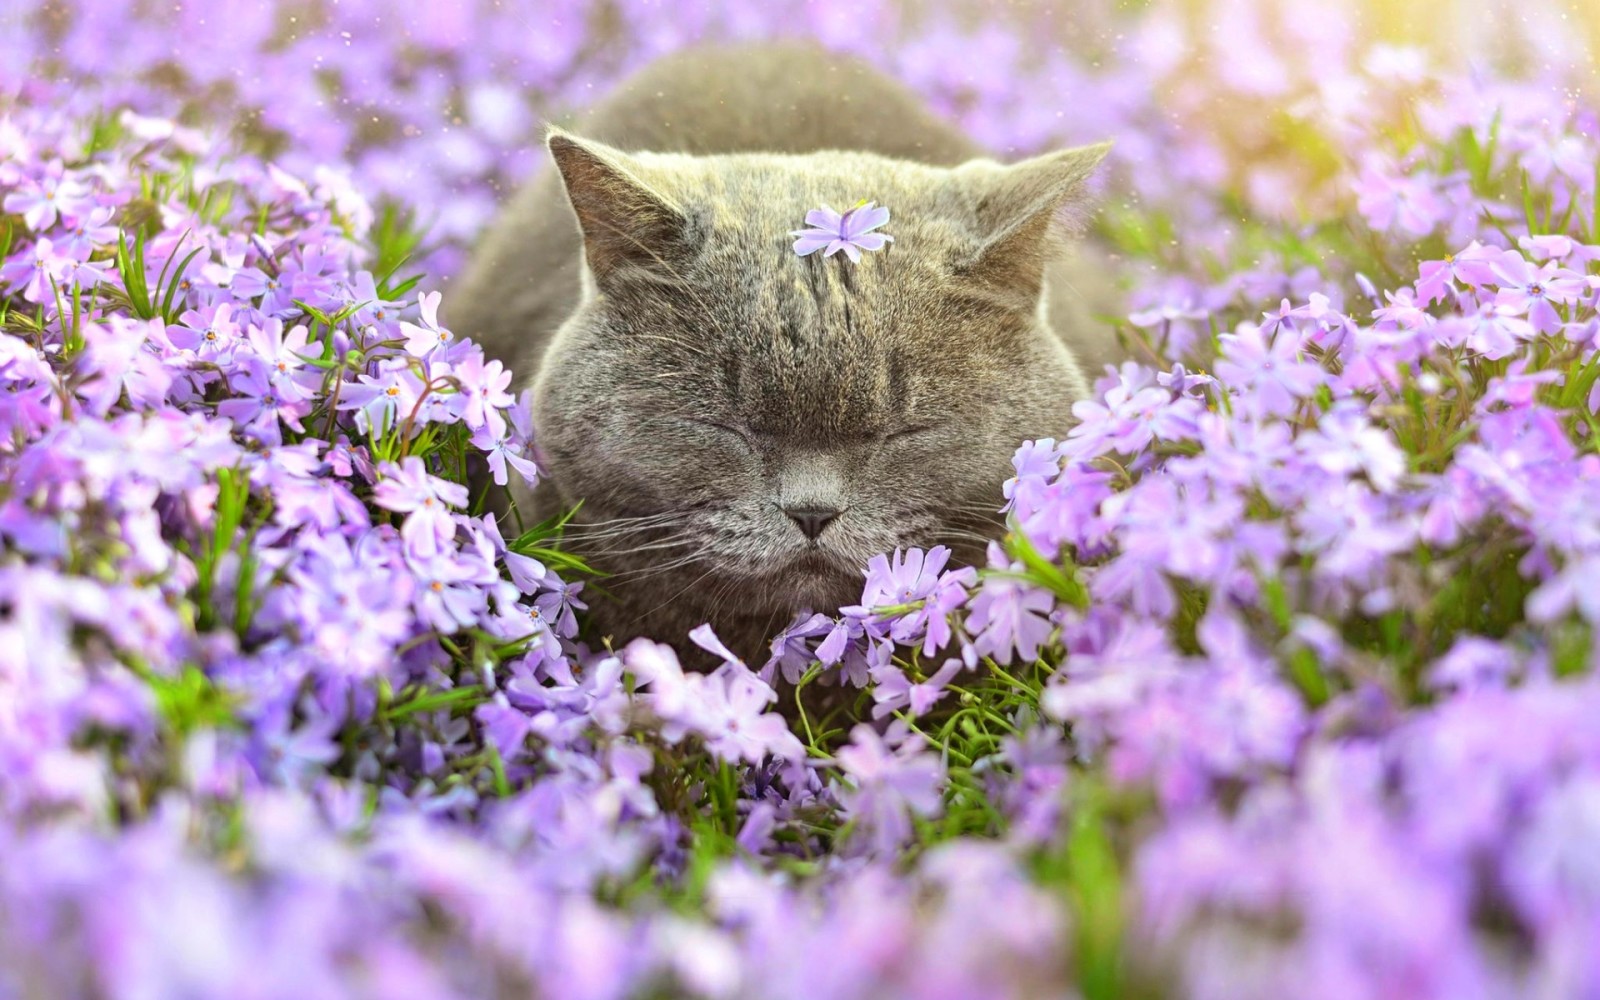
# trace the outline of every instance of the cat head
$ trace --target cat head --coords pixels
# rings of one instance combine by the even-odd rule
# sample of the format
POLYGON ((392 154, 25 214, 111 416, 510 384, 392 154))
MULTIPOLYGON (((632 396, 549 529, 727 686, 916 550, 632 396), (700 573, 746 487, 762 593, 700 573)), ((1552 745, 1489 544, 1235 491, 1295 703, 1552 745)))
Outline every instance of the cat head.
POLYGON ((606 565, 623 581, 656 572, 695 594, 713 595, 761 615, 834 607, 859 597, 861 568, 875 552, 943 543, 974 553, 992 526, 1013 451, 1025 439, 1062 435, 1070 424, 1070 405, 1087 391, 1083 373, 1044 316, 1045 275, 1084 183, 1108 147, 1073 149, 1006 166, 984 159, 945 169, 858 153, 705 156, 630 153, 553 130, 548 144, 582 231, 586 264, 583 301, 550 345, 536 383, 535 418, 547 472, 566 503, 583 500, 586 519, 638 527, 606 565), (821 204, 845 208, 869 198, 890 209, 893 243, 853 264, 842 255, 796 255, 792 233, 821 204))

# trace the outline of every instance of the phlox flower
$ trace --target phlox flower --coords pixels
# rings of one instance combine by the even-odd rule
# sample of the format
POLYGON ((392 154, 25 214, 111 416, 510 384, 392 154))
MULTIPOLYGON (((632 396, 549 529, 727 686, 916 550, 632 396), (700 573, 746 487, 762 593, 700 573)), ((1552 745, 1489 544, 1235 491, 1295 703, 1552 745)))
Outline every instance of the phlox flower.
POLYGON ((892 857, 912 836, 912 816, 933 817, 943 805, 940 790, 944 770, 937 757, 922 750, 923 740, 900 729, 891 729, 892 744, 871 727, 863 724, 851 730, 851 743, 837 751, 837 762, 846 784, 839 794, 846 818, 859 826, 857 835, 871 854, 892 857))
POLYGON ((229 287, 234 296, 246 300, 261 299, 256 308, 269 317, 286 315, 297 308, 294 304, 294 294, 290 283, 279 274, 269 274, 254 266, 241 268, 233 274, 229 287))
POLYGON ((523 483, 530 486, 536 483, 538 476, 538 467, 523 454, 523 446, 518 438, 512 435, 496 436, 486 424, 473 432, 470 442, 476 448, 483 452, 495 483, 504 487, 509 481, 510 471, 515 471, 523 483))
POLYGON ((892 662, 885 662, 871 668, 873 706, 872 715, 876 720, 903 709, 914 718, 923 715, 946 694, 946 686, 966 665, 960 658, 947 659, 935 674, 920 682, 913 682, 903 669, 892 662))
POLYGON ((385 509, 408 514, 400 531, 411 551, 425 559, 446 551, 456 532, 456 523, 450 511, 450 507, 465 507, 468 501, 467 487, 431 475, 421 457, 407 456, 400 464, 386 463, 380 468, 383 477, 373 491, 373 502, 385 509))
POLYGON ((1570 260, 1581 263, 1600 259, 1600 246, 1587 245, 1562 234, 1521 235, 1518 239, 1518 245, 1536 260, 1570 260))
POLYGON ((790 731, 782 716, 765 712, 766 707, 777 698, 775 692, 750 671, 740 668, 722 670, 701 677, 695 686, 691 710, 694 727, 706 742, 707 749, 718 758, 731 762, 759 763, 769 756, 791 761, 804 760, 805 748, 790 731))
POLYGON ((182 349, 194 352, 199 358, 221 364, 231 360, 232 354, 241 341, 238 325, 232 319, 233 303, 223 301, 211 306, 206 306, 182 312, 179 323, 167 327, 168 335, 174 345, 182 349))
POLYGON ((1282 416, 1291 412, 1302 398, 1307 397, 1326 380, 1326 374, 1319 365, 1303 359, 1297 337, 1284 335, 1268 339, 1260 328, 1250 324, 1242 324, 1235 333, 1221 335, 1222 354, 1216 364, 1216 375, 1222 382, 1240 393, 1236 405, 1260 415, 1282 416))
POLYGON ((490 701, 480 705, 472 713, 482 728, 486 739, 506 761, 514 761, 523 755, 525 741, 532 727, 532 719, 528 713, 511 705, 505 694, 497 692, 490 701))
POLYGON ((1416 295, 1421 304, 1426 305, 1443 300, 1460 286, 1476 288, 1492 283, 1494 279, 1493 265, 1504 252, 1498 248, 1484 245, 1474 240, 1466 248, 1439 261, 1422 262, 1419 269, 1420 276, 1415 285, 1416 295))
POLYGON ((88 188, 78 177, 76 171, 66 171, 58 159, 46 166, 41 176, 23 175, 16 189, 7 194, 0 206, 8 213, 20 214, 28 228, 36 233, 41 233, 53 226, 61 216, 76 217, 87 215, 93 208, 92 196, 88 188))
POLYGON ((1378 320, 1380 329, 1415 330, 1429 326, 1435 321, 1433 316, 1425 311, 1420 303, 1415 301, 1412 289, 1402 288, 1394 291, 1385 290, 1384 295, 1386 304, 1373 310, 1373 317, 1378 320))
POLYGON ((281 421, 297 431, 305 430, 299 419, 310 412, 311 392, 289 379, 278 378, 279 372, 257 358, 250 357, 229 378, 229 387, 234 396, 217 404, 218 415, 227 417, 257 440, 270 445, 282 444, 281 421))
POLYGON ((1201 410, 1197 401, 1188 397, 1175 398, 1170 390, 1155 386, 1135 388, 1123 382, 1106 392, 1103 402, 1091 399, 1079 400, 1073 404, 1073 412, 1079 422, 1068 432, 1068 441, 1062 450, 1069 456, 1080 461, 1110 452, 1131 455, 1140 453, 1155 440, 1179 440, 1191 437, 1195 434, 1194 420, 1201 410))
POLYGON ((770 683, 774 676, 782 676, 785 681, 791 684, 797 683, 817 657, 809 641, 830 631, 832 620, 826 615, 801 612, 783 629, 778 632, 769 643, 769 659, 758 674, 770 683))
POLYGON ((1491 360, 1497 360, 1510 356, 1518 350, 1520 345, 1536 337, 1535 327, 1514 307, 1490 301, 1480 302, 1475 310, 1465 315, 1454 314, 1443 318, 1434 326, 1433 337, 1444 346, 1463 346, 1491 360))
POLYGON ((924 655, 931 655, 951 639, 950 615, 967 600, 967 589, 976 579, 976 571, 969 567, 943 571, 951 552, 946 546, 936 546, 924 553, 921 549, 896 550, 892 557, 880 554, 869 560, 861 605, 840 609, 843 614, 863 620, 881 621, 882 609, 916 605, 888 618, 888 633, 897 643, 910 644, 922 639, 924 655))
POLYGON ((1345 475, 1358 471, 1364 472, 1376 490, 1383 493, 1394 489, 1407 467, 1406 457, 1387 433, 1369 421, 1358 404, 1340 403, 1321 417, 1315 434, 1302 436, 1300 444, 1319 467, 1331 473, 1345 475))
POLYGON ((1022 443, 1011 459, 1016 475, 1002 483, 1002 494, 1006 503, 1000 508, 1002 512, 1017 511, 1019 518, 1026 518, 1036 507, 1032 505, 1025 500, 1061 473, 1061 456, 1056 440, 1051 437, 1022 443))
POLYGON ((645 689, 645 702, 656 715, 667 724, 662 733, 672 743, 681 738, 686 729, 691 691, 690 675, 686 674, 671 647, 643 638, 633 639, 623 651, 622 659, 627 670, 636 676, 640 690, 645 689))
POLYGON ((1058 476, 1037 489, 1019 490, 1018 518, 1023 532, 1036 549, 1045 552, 1058 552, 1066 544, 1083 551, 1094 550, 1104 538, 1106 524, 1100 516, 1101 503, 1112 495, 1111 473, 1092 468, 1086 463, 1075 460, 1066 465, 1058 476))
POLYGON ((870 201, 863 201, 841 214, 826 205, 808 212, 805 221, 812 228, 792 231, 789 235, 798 237, 794 245, 795 253, 803 257, 822 249, 826 258, 843 251, 852 263, 860 263, 862 251, 878 251, 895 238, 889 235, 871 232, 889 222, 889 210, 870 201))
POLYGON ((50 238, 40 238, 28 247, 17 252, 0 267, 0 280, 20 289, 24 300, 36 304, 53 302, 56 289, 62 286, 66 267, 73 259, 58 251, 50 238))
POLYGON ((60 240, 61 250, 76 260, 86 260, 97 247, 116 244, 119 229, 110 222, 114 209, 110 206, 97 206, 65 222, 60 240))
MULTIPOLYGON (((1055 627, 1048 617, 1055 605, 1054 597, 1048 592, 1017 578, 992 573, 984 577, 970 604, 966 625, 977 654, 992 657, 997 663, 1008 664, 1019 658, 1024 664, 1034 661, 1055 627)), ((1020 570, 1022 566, 1009 564, 998 552, 998 545, 990 544, 990 566, 1005 570, 1020 570)))
POLYGON ((510 551, 500 531, 494 513, 487 513, 481 520, 469 523, 468 529, 477 544, 480 554, 489 561, 498 558, 504 562, 513 582, 523 594, 536 594, 546 583, 548 572, 546 566, 536 558, 510 551))
POLYGON ((1600 554, 1585 554, 1574 557, 1559 571, 1540 585, 1527 599, 1526 611, 1530 619, 1539 622, 1554 622, 1574 610, 1592 626, 1600 627, 1600 587, 1594 586, 1600 572, 1600 554))
POLYGON ((1185 355, 1198 338, 1203 322, 1211 315, 1211 311, 1196 304, 1191 294, 1178 303, 1164 303, 1148 309, 1135 311, 1129 314, 1129 322, 1143 329, 1160 329, 1159 345, 1167 356, 1180 357, 1185 355))
POLYGON ((273 316, 260 325, 251 324, 246 334, 246 340, 258 358, 267 364, 274 372, 273 378, 282 381, 305 367, 306 362, 301 353, 306 351, 309 332, 305 325, 298 325, 285 332, 282 320, 273 316))
POLYGON ((1211 376, 1202 372, 1190 373, 1182 363, 1174 363, 1170 370, 1158 373, 1157 383, 1170 391, 1175 395, 1199 398, 1203 396, 1205 387, 1214 384, 1216 380, 1211 376))
POLYGON ((402 303, 380 298, 374 277, 370 271, 362 270, 355 273, 347 285, 344 304, 359 304, 353 318, 358 326, 364 329, 370 327, 375 328, 380 338, 391 336, 391 331, 398 331, 399 315, 402 303))
POLYGON ((432 628, 447 634, 476 625, 488 609, 487 587, 497 584, 499 577, 492 567, 466 557, 465 553, 436 552, 430 555, 407 554, 407 564, 416 581, 413 593, 414 606, 419 617, 432 628))
POLYGON ((712 754, 729 762, 760 763, 769 756, 792 761, 804 760, 805 750, 780 716, 766 712, 767 707, 778 695, 724 646, 707 625, 702 625, 692 632, 692 641, 723 659, 724 664, 711 674, 685 674, 670 647, 637 638, 624 650, 623 663, 638 679, 640 687, 649 687, 648 704, 663 724, 663 736, 673 742, 690 732, 702 737, 712 754))
POLYGON ((427 357, 437 352, 447 354, 455 344, 454 334, 438 325, 437 310, 442 297, 441 293, 434 291, 421 294, 418 302, 421 324, 414 324, 403 320, 399 321, 400 334, 406 338, 406 350, 416 356, 427 357))
POLYGON ((79 372, 90 376, 78 388, 78 392, 91 412, 104 416, 125 396, 132 405, 139 408, 161 406, 174 380, 174 373, 147 345, 151 330, 162 326, 161 320, 137 321, 114 315, 104 324, 88 324, 83 329, 87 355, 80 363, 79 372))
POLYGON ((1516 315, 1526 315, 1534 330, 1543 334, 1552 334, 1561 331, 1562 321, 1555 304, 1569 305, 1585 292, 1586 286, 1581 276, 1551 261, 1535 269, 1519 254, 1508 252, 1499 257, 1493 265, 1494 276, 1500 288, 1495 300, 1497 304, 1512 309, 1516 315))
POLYGON ((472 346, 453 366, 452 375, 458 387, 463 401, 461 413, 463 422, 472 430, 484 429, 495 438, 503 438, 507 429, 506 420, 501 411, 513 405, 515 399, 508 391, 513 375, 497 360, 486 361, 480 349, 472 346))
POLYGON ((1364 165, 1355 184, 1358 210, 1374 230, 1384 232, 1396 229, 1411 237, 1428 236, 1448 215, 1447 204, 1439 194, 1437 178, 1425 172, 1408 175, 1400 173, 1391 166, 1373 161, 1364 165))
POLYGON ((360 374, 356 382, 344 384, 337 408, 342 411, 353 410, 358 428, 367 433, 373 434, 396 429, 414 412, 427 386, 414 372, 409 362, 403 359, 388 359, 379 363, 375 375, 360 374))
POLYGON ((543 581, 543 591, 534 599, 534 604, 542 613, 557 635, 567 638, 576 637, 579 628, 575 612, 589 607, 578 596, 585 586, 582 582, 568 583, 553 576, 547 576, 543 581))

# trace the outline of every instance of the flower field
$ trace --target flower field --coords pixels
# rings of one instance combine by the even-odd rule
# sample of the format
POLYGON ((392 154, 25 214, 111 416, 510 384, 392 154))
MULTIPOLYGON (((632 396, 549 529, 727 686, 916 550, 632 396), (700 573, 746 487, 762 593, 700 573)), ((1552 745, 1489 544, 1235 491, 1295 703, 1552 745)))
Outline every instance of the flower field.
POLYGON ((1597 997, 1600 983, 1600 100, 1577 6, 1528 0, 1507 21, 1430 48, 1370 38, 1355 7, 1310 0, 1155 0, 1149 3, 899 5, 882 0, 704 4, 641 0, 189 0, 57 0, 1 13, 0 108, 0 997, 1597 997), (607 594, 560 523, 493 515, 490 492, 539 477, 526 397, 509 371, 439 321, 473 238, 539 158, 538 135, 655 55, 702 40, 801 35, 862 55, 908 82, 1003 157, 1113 138, 1091 236, 1115 261, 1127 309, 1111 316, 1135 359, 1103 377, 1065 438, 1027 443, 993 497, 1010 526, 981 567, 953 566, 945 550, 886 553, 864 567, 860 603, 799 616, 773 639, 770 661, 742 663, 704 626, 692 638, 720 668, 697 673, 650 639, 610 648, 584 617, 607 594))

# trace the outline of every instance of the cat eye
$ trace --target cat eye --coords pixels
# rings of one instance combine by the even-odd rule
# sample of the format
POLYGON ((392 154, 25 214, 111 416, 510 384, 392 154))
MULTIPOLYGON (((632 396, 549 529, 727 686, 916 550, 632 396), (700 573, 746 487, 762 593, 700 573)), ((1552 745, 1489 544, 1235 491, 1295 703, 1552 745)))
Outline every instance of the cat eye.
POLYGON ((736 426, 717 421, 700 418, 682 418, 687 422, 714 429, 726 436, 736 437, 748 448, 753 451, 756 449, 756 444, 751 433, 736 426))
POLYGON ((927 433, 936 429, 936 425, 926 424, 920 424, 903 427, 883 436, 886 442, 904 439, 927 433))

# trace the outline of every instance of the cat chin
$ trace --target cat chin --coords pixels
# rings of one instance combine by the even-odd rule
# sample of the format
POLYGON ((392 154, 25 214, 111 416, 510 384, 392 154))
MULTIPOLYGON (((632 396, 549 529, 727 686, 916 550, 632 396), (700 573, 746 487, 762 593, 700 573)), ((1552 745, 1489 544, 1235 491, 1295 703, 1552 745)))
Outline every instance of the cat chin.
MULTIPOLYGON (((787 559, 775 560, 761 567, 730 567, 724 578, 728 586, 737 587, 749 612, 764 616, 771 614, 786 615, 809 609, 830 612, 841 606, 854 603, 861 596, 862 572, 845 564, 840 558, 813 549, 787 559)), ((717 587, 707 586, 707 591, 715 591, 717 587)))
POLYGON ((764 582, 775 603, 792 613, 807 609, 831 612, 839 606, 849 604, 859 599, 862 579, 860 571, 845 568, 836 560, 820 553, 808 552, 790 563, 769 573, 764 582))

